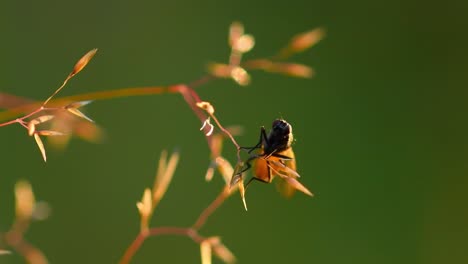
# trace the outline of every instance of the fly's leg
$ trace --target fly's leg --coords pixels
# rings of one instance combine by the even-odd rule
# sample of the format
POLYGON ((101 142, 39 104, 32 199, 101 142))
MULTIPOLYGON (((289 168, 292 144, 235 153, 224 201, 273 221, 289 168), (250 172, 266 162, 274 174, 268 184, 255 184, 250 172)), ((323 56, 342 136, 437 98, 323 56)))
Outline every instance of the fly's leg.
POLYGON ((258 178, 254 176, 251 178, 249 180, 246 184, 245 186, 245 190, 246 190, 250 183, 254 180, 264 183, 270 183, 271 181, 271 170, 269 162, 267 161, 268 172, 268 176, 267 179, 264 179, 258 178))
POLYGON ((259 156, 257 155, 253 155, 247 159, 245 163, 245 165, 240 172, 236 173, 236 175, 239 175, 251 168, 253 166, 249 163, 253 160, 257 158, 259 158, 259 156))
POLYGON ((252 179, 251 177, 247 183, 246 183, 244 187, 245 189, 246 191, 247 189, 247 188, 252 181, 254 180, 264 183, 269 183, 269 180, 265 180, 254 177, 252 177, 252 179))
POLYGON ((250 153, 256 149, 260 149, 262 145, 266 142, 267 138, 267 136, 265 128, 262 125, 261 130, 259 141, 254 147, 240 147, 240 149, 247 150, 248 150, 248 153, 250 153))

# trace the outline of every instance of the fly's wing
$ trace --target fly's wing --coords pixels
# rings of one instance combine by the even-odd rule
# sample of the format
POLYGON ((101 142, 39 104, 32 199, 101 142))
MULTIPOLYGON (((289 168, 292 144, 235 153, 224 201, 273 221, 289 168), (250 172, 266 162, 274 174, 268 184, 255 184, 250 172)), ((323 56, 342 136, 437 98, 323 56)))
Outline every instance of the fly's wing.
POLYGON ((279 162, 279 164, 276 162, 271 162, 276 166, 273 170, 277 171, 277 175, 281 176, 281 180, 277 182, 277 187, 280 193, 284 196, 288 198, 292 197, 296 190, 298 190, 310 196, 314 196, 311 192, 297 180, 300 176, 296 171, 296 165, 295 156, 292 148, 290 148, 279 154, 292 158, 287 160, 284 159, 279 162))
MULTIPOLYGON (((276 185, 278 190, 284 197, 289 198, 293 196, 296 190, 293 186, 290 185, 286 179, 282 177, 282 179, 277 181, 276 185)), ((289 161, 285 161, 286 164, 284 164, 290 168, 292 168, 289 166, 294 166, 295 168, 295 161, 293 160, 289 161)), ((296 176, 291 176, 294 177, 296 176)))
MULTIPOLYGON (((288 198, 292 197, 296 190, 294 187, 292 187, 282 176, 282 179, 278 181, 276 185, 278 190, 284 197, 288 198)), ((285 165, 284 166, 295 172, 296 170, 296 165, 295 156, 293 151, 292 148, 290 148, 280 154, 287 156, 291 158, 290 160, 284 160, 281 162, 285 165)), ((296 178, 298 177, 292 173, 288 171, 283 171, 286 169, 283 169, 279 170, 285 174, 285 176, 296 178)))
MULTIPOLYGON (((284 169, 286 169, 283 163, 282 162, 282 158, 270 155, 271 156, 265 157, 263 156, 256 159, 254 165, 254 172, 255 176, 254 177, 263 182, 267 183, 271 183, 275 175, 279 175, 284 169)), ((294 166, 295 168, 295 164, 294 162, 294 166)))
POLYGON ((277 181, 277 185, 278 189, 282 195, 289 198, 298 190, 310 196, 314 196, 311 192, 297 180, 300 176, 296 171, 296 165, 294 151, 290 148, 280 153, 276 153, 284 157, 288 157, 288 159, 273 156, 265 157, 260 157, 255 160, 254 167, 254 177, 263 182, 270 183, 275 176, 279 176, 282 180, 277 181))

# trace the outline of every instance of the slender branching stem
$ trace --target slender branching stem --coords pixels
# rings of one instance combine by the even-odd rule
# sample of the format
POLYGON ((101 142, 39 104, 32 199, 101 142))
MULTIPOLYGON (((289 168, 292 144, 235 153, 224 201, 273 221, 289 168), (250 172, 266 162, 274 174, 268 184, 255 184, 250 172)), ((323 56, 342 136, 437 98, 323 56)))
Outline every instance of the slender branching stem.
POLYGON ((214 211, 218 209, 222 204, 229 196, 230 192, 230 188, 229 186, 225 186, 221 193, 211 202, 209 206, 204 209, 195 222, 192 226, 192 228, 196 230, 200 230, 205 224, 208 219, 214 212, 214 211))

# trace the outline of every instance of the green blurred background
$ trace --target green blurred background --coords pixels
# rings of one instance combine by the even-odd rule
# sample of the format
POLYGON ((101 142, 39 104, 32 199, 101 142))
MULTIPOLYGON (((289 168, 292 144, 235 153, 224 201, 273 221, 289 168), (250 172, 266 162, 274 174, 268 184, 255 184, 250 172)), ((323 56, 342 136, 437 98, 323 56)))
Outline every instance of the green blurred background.
MULTIPOLYGON (((201 97, 215 104, 218 116, 225 125, 243 125, 245 133, 237 138, 242 145, 250 145, 257 140, 260 125, 269 126, 274 118, 283 117, 293 125, 296 138, 295 149, 302 182, 315 193, 314 199, 298 193, 292 200, 282 199, 272 185, 254 184, 248 192, 249 211, 245 212, 237 194, 229 200, 211 217, 202 235, 219 235, 242 263, 468 263, 468 213, 465 194, 468 181, 468 103, 467 2, 290 0, 286 1, 52 1, 2 1, 0 5, 1 59, 0 91, 37 99, 46 98, 61 82, 78 58, 91 48, 100 48, 90 65, 67 86, 62 95, 136 86, 165 85, 191 81, 202 75, 206 64, 211 61, 226 61, 228 56, 227 29, 231 21, 240 20, 256 38, 256 47, 246 58, 266 57, 279 49, 295 34, 321 25, 327 29, 328 37, 312 49, 293 59, 312 66, 318 71, 315 78, 307 80, 254 72, 252 85, 243 89, 229 80, 213 82, 199 90, 201 97)), ((145 187, 151 186, 160 150, 181 149, 181 162, 168 192, 154 216, 153 225, 190 225, 201 211, 217 194, 223 183, 220 177, 207 184, 203 179, 209 160, 209 152, 202 134, 198 130, 200 123, 179 95, 157 95, 95 102, 86 108, 87 112, 108 134, 102 144, 93 144, 75 139, 63 153, 49 149, 49 163, 44 164, 34 143, 18 125, 1 128, 0 231, 8 228, 14 216, 13 186, 19 178, 31 180, 38 199, 48 201, 53 212, 47 221, 34 223, 26 238, 45 252, 51 263, 116 263, 138 231, 139 219, 135 205, 145 187)), ((187 238, 170 236, 149 239, 135 257, 133 263, 199 263, 199 247, 187 238)), ((0 256, 0 263, 24 263, 18 255, 0 256)), ((236 159, 231 145, 226 145, 226 157, 236 159)))

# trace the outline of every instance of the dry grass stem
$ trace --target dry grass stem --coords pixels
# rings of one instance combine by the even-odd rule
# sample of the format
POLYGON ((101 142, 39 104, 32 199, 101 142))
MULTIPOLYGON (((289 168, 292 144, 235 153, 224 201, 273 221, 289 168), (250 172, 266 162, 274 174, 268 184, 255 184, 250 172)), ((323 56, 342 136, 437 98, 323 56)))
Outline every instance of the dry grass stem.
POLYGON ((57 94, 64 88, 68 81, 78 73, 86 66, 96 53, 98 49, 93 49, 85 54, 75 65, 73 69, 58 89, 42 103, 42 107, 43 107, 57 94))
MULTIPOLYGON (((280 50, 278 55, 243 61, 243 56, 255 47, 255 36, 244 33, 244 26, 237 21, 230 25, 228 38, 230 53, 226 63, 209 63, 207 74, 190 83, 167 86, 139 87, 102 91, 59 98, 55 98, 71 79, 85 68, 96 54, 97 49, 91 50, 79 59, 61 85, 44 102, 36 102, 0 93, 0 98, 10 98, 17 103, 3 102, 10 109, 0 114, 0 120, 12 119, 0 124, 1 127, 17 123, 27 130, 29 136, 33 136, 44 160, 47 160, 46 151, 41 137, 46 136, 54 143, 65 147, 72 134, 90 141, 98 141, 102 136, 102 132, 92 119, 85 115, 80 108, 95 100, 102 100, 123 97, 153 95, 165 93, 179 93, 196 116, 202 123, 201 129, 204 133, 209 147, 211 161, 204 178, 208 181, 212 179, 217 170, 222 177, 225 183, 219 194, 198 216, 192 225, 187 227, 166 226, 162 227, 151 227, 151 219, 158 205, 164 196, 172 180, 180 158, 179 152, 175 151, 169 156, 165 150, 161 154, 152 188, 146 188, 140 200, 136 204, 140 217, 140 231, 124 253, 119 263, 124 264, 129 263, 146 239, 153 236, 172 235, 185 236, 200 245, 201 264, 212 264, 212 255, 218 256, 224 263, 234 263, 236 259, 232 252, 223 244, 218 236, 203 237, 199 232, 209 219, 231 194, 238 190, 240 194, 245 210, 247 210, 243 173, 251 167, 249 162, 261 157, 266 163, 265 168, 277 175, 287 184, 288 191, 298 190, 308 195, 314 195, 296 179, 301 176, 295 171, 295 163, 287 163, 288 157, 283 159, 276 157, 253 155, 243 162, 240 152, 246 149, 240 147, 233 135, 240 134, 238 130, 225 128, 215 114, 215 108, 212 103, 202 100, 195 89, 215 79, 231 79, 241 86, 245 86, 251 83, 250 70, 261 70, 295 77, 308 78, 314 76, 314 70, 310 66, 283 60, 294 54, 304 51, 313 46, 325 36, 323 28, 316 29, 299 34, 293 37, 286 47, 280 50), (235 168, 222 154, 223 141, 227 137, 236 149, 237 160, 235 168)), ((26 242, 23 238, 24 233, 32 220, 48 217, 49 209, 46 204, 36 203, 33 191, 29 183, 21 181, 15 186, 16 208, 16 219, 11 229, 5 235, 6 245, 23 256, 27 262, 35 264, 47 264, 47 260, 40 250, 26 242)), ((8 250, 0 249, 0 255, 9 254, 8 250)), ((264 149, 261 142, 253 150, 264 149)))

